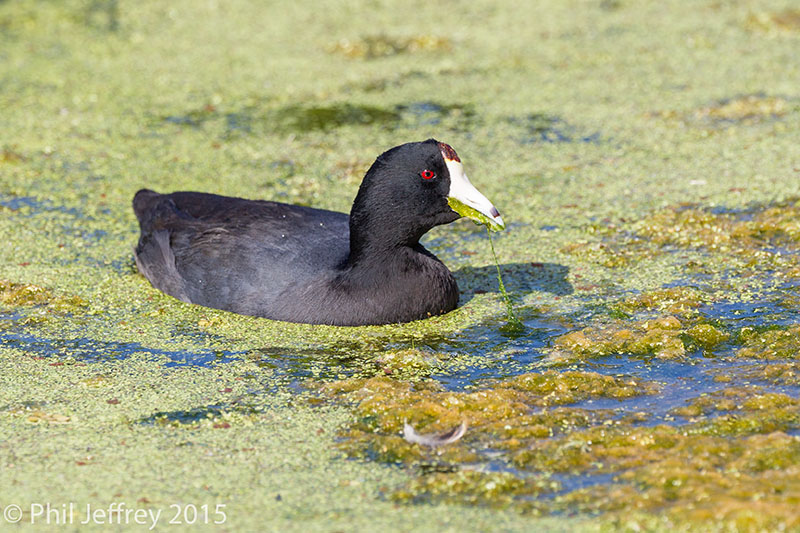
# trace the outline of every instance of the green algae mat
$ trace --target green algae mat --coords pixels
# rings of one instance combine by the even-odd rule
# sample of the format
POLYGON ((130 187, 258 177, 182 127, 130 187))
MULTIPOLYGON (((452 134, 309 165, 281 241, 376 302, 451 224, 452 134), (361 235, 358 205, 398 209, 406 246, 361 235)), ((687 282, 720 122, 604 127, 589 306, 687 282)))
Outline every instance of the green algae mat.
POLYGON ((2 530, 110 531, 800 531, 800 41, 800 9, 791 0, 456 2, 305 2, 69 0, 0 1, 0 521, 2 530), (461 287, 460 309, 441 317, 395 327, 335 328, 280 323, 185 305, 156 291, 135 270, 131 253, 139 232, 129 203, 136 189, 196 190, 347 211, 365 170, 379 153, 397 144, 433 137, 453 145, 471 179, 499 208, 508 227, 492 237, 503 282, 520 327, 510 328, 486 229, 465 220, 429 232, 423 243, 451 267, 461 287), (443 433, 466 423, 461 440, 434 448, 403 439, 406 422, 421 434, 443 433))

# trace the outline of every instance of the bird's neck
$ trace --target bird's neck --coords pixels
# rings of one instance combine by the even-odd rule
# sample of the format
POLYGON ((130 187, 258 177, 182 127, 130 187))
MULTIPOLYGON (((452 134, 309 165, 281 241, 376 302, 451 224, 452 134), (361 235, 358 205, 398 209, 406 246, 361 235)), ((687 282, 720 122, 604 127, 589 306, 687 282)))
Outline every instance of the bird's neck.
POLYGON ((358 198, 352 209, 349 222, 350 242, 349 258, 351 263, 361 262, 368 257, 372 259, 384 256, 393 256, 403 251, 412 252, 421 249, 419 241, 425 231, 420 228, 410 227, 403 219, 386 210, 372 211, 360 208, 358 198))

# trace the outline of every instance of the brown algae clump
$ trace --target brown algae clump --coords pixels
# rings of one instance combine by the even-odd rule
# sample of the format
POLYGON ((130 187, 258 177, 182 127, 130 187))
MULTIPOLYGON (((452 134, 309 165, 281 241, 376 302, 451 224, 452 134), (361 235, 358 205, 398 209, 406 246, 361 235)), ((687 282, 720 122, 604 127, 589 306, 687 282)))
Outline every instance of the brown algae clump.
POLYGON ((695 418, 716 412, 720 412, 741 410, 746 408, 759 410, 763 408, 765 400, 768 407, 777 407, 792 403, 790 398, 784 395, 764 394, 758 387, 732 387, 697 397, 684 406, 673 409, 671 413, 675 415, 690 418, 695 418))
POLYGON ((432 35, 421 35, 404 38, 399 38, 381 34, 353 39, 342 39, 328 48, 328 52, 340 54, 352 59, 370 59, 423 51, 449 51, 452 45, 449 39, 432 35))
POLYGON ((730 335, 718 329, 714 326, 710 324, 699 324, 688 329, 686 333, 694 342, 705 349, 710 350, 729 339, 730 335))
POLYGON ((555 505, 557 509, 588 512, 610 512, 622 519, 633 510, 657 514, 673 523, 703 525, 714 521, 722 530, 739 531, 769 531, 790 530, 800 526, 800 516, 796 513, 800 451, 800 439, 779 432, 732 440, 720 437, 682 437, 677 435, 672 439, 648 441, 636 444, 635 434, 627 434, 632 446, 640 450, 655 449, 652 460, 617 476, 614 485, 602 484, 572 492, 556 498, 555 505))
POLYGON ((392 494, 392 500, 407 503, 442 501, 463 504, 489 505, 495 507, 506 507, 522 499, 533 499, 560 489, 560 483, 549 479, 548 475, 530 476, 524 479, 507 472, 482 472, 471 470, 462 470, 455 472, 437 472, 415 478, 404 488, 392 494))
POLYGON ((570 404, 594 397, 612 398, 621 400, 645 394, 654 394, 658 389, 655 384, 632 378, 628 380, 592 372, 569 371, 559 372, 550 370, 545 372, 523 374, 497 382, 498 388, 510 389, 534 394, 537 398, 527 400, 532 404, 542 406, 570 404))
POLYGON ((750 14, 747 18, 745 24, 748 29, 771 33, 788 33, 800 31, 800 10, 788 8, 782 11, 773 13, 767 12, 762 12, 750 14))
POLYGON ((487 383, 486 387, 470 392, 452 392, 431 381, 412 384, 383 377, 365 379, 357 377, 315 386, 324 396, 351 403, 358 421, 347 430, 344 448, 354 456, 372 455, 389 462, 412 463, 423 459, 428 452, 418 445, 406 442, 399 436, 406 422, 424 433, 445 432, 466 422, 470 430, 461 440, 436 452, 442 459, 460 463, 478 460, 475 449, 489 443, 500 448, 517 448, 530 439, 547 438, 570 427, 585 426, 608 415, 601 411, 594 412, 567 408, 548 410, 551 406, 561 406, 592 398, 624 399, 657 391, 656 384, 636 379, 607 376, 591 372, 560 372, 552 370, 538 374, 532 373, 487 383))
POLYGON ((603 357, 614 354, 628 354, 636 356, 654 356, 660 359, 676 359, 684 357, 695 344, 709 350, 728 338, 727 334, 708 324, 702 324, 691 327, 686 326, 677 317, 669 315, 646 321, 630 322, 615 320, 604 322, 562 335, 555 338, 546 359, 552 364, 564 364, 577 360, 603 357))
POLYGON ((53 298, 52 293, 47 289, 38 285, 16 283, 6 280, 0 280, 0 303, 4 305, 16 306, 35 305, 40 305, 49 303, 53 298))
POLYGON ((84 300, 76 296, 63 296, 54 294, 51 290, 35 284, 17 283, 6 280, 0 280, 0 306, 17 307, 40 306, 47 312, 52 312, 60 314, 67 313, 73 313, 84 308, 88 305, 84 300))
POLYGON ((783 245, 795 248, 800 244, 800 202, 796 199, 774 205, 751 209, 746 213, 728 212, 716 213, 697 207, 673 208, 660 211, 650 216, 638 224, 637 233, 659 245, 669 244, 687 248, 704 248, 717 251, 742 254, 774 245, 783 245))
POLYGON ((670 253, 676 248, 734 259, 742 266, 774 269, 778 267, 784 273, 796 272, 800 263, 795 254, 784 252, 800 250, 800 200, 794 198, 775 204, 757 205, 736 211, 716 211, 709 208, 693 205, 675 206, 657 211, 624 229, 614 226, 606 228, 589 227, 587 231, 594 235, 595 239, 587 239, 564 246, 562 251, 590 262, 611 268, 625 267, 645 259, 670 253))
MULTIPOLYGON (((759 380, 778 385, 800 386, 800 362, 795 361, 784 363, 773 363, 762 365, 757 365, 744 370, 740 375, 746 379, 759 380)), ((718 375, 714 379, 724 382, 729 380, 728 375, 718 375)))
MULTIPOLYGON (((496 387, 469 393, 454 393, 432 389, 415 392, 406 384, 390 384, 387 380, 333 383, 329 391, 356 395, 357 424, 372 424, 373 433, 360 435, 360 447, 382 440, 376 432, 383 421, 414 415, 414 407, 427 409, 426 416, 433 421, 445 418, 448 411, 455 411, 454 420, 463 417, 476 421, 465 439, 476 449, 485 446, 506 451, 506 458, 517 469, 516 474, 483 471, 463 462, 479 460, 480 455, 448 452, 437 453, 438 467, 431 473, 423 469, 391 497, 397 501, 416 502, 434 500, 495 506, 512 506, 520 510, 538 513, 566 512, 605 513, 604 519, 614 521, 633 511, 666 515, 670 520, 681 523, 717 519, 733 529, 744 523, 750 504, 759 501, 758 527, 794 527, 800 524, 791 506, 800 490, 800 438, 784 433, 800 428, 800 401, 786 395, 741 388, 727 389, 690 400, 685 409, 674 409, 674 415, 690 418, 685 425, 636 426, 623 421, 588 417, 580 423, 566 424, 564 409, 542 412, 538 423, 550 431, 533 431, 534 424, 524 425, 519 422, 533 417, 517 411, 532 399, 542 405, 550 392, 554 401, 568 401, 588 394, 588 389, 575 396, 570 381, 585 378, 598 396, 622 397, 644 392, 649 384, 627 384, 614 378, 577 372, 553 376, 529 374, 496 382, 496 387), (611 473, 614 477, 591 487, 566 490, 550 476, 554 473, 582 476, 611 473), (489 412, 498 419, 491 424, 482 413, 491 397, 500 398, 489 412), (535 395, 512 398, 505 395, 510 390, 533 391, 535 395), (376 395, 378 390, 397 392, 392 398, 376 395), (555 493, 553 498, 536 499, 547 493, 555 493), (550 421, 545 416, 559 414, 550 421)), ((388 457, 380 453, 398 448, 395 440, 372 449, 380 458, 425 464, 432 456, 424 450, 388 457)))
POLYGON ((702 120, 708 120, 717 122, 728 121, 748 121, 753 122, 765 119, 781 117, 791 111, 792 106, 786 99, 778 97, 761 95, 746 95, 739 97, 723 100, 713 105, 699 109, 695 113, 695 118, 702 120))
POLYGON ((744 345, 736 351, 736 356, 743 358, 775 360, 776 359, 800 359, 800 326, 796 325, 785 329, 768 330, 759 333, 752 328, 746 328, 741 331, 739 336, 744 345))
POLYGON ((549 439, 532 442, 530 447, 514 452, 513 463, 524 470, 572 473, 583 476, 595 473, 613 473, 612 481, 558 495, 545 510, 556 511, 607 513, 606 518, 623 516, 634 510, 666 516, 673 522, 692 523, 715 519, 735 530, 748 515, 753 501, 759 502, 761 512, 757 519, 757 529, 786 528, 800 525, 796 513, 790 510, 800 490, 800 438, 784 433, 800 427, 798 401, 785 395, 732 389, 694 399, 680 415, 705 418, 680 426, 633 427, 625 424, 596 426, 549 439), (712 418, 707 418, 718 411, 725 414, 712 418))

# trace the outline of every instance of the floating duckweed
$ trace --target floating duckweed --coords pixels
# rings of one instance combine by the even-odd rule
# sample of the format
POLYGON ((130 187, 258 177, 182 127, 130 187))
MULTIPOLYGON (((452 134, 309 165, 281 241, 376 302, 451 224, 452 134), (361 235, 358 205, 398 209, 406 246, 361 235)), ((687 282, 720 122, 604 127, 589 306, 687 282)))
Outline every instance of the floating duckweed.
POLYGON ((598 242, 583 240, 578 242, 569 244, 561 248, 561 251, 598 265, 610 268, 619 268, 629 266, 636 263, 643 257, 640 251, 624 242, 598 242))
POLYGON ((672 287, 647 291, 635 296, 627 298, 620 302, 612 305, 612 308, 628 314, 643 310, 652 311, 660 311, 682 316, 690 315, 708 300, 708 295, 702 291, 692 287, 672 287))
POLYGON ((424 376, 428 375, 433 369, 437 368, 438 358, 441 354, 437 354, 416 349, 404 349, 400 350, 392 350, 381 353, 375 360, 378 365, 385 374, 394 376, 396 378, 401 378, 417 380, 424 376))
POLYGON ((338 161, 334 167, 334 176, 337 180, 341 180, 345 183, 355 186, 360 184, 372 163, 372 160, 353 158, 349 158, 338 161))

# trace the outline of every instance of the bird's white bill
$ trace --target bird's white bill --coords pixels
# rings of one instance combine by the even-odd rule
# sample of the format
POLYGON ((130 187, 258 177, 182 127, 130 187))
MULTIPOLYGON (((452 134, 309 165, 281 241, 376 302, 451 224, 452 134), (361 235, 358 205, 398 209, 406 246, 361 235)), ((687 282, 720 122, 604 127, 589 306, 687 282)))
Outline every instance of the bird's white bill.
POLYGON ((491 229, 497 231, 504 229, 504 223, 498 211, 489 200, 472 185, 465 173, 461 162, 449 159, 445 156, 445 160, 450 176, 450 189, 448 195, 448 202, 451 208, 460 215, 467 217, 481 224, 486 224, 491 229))

